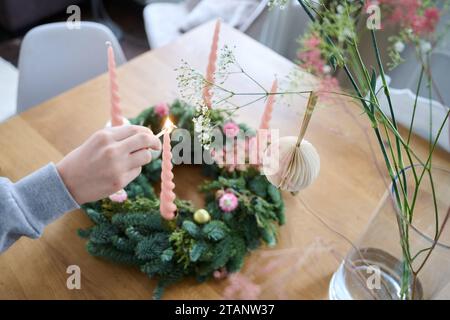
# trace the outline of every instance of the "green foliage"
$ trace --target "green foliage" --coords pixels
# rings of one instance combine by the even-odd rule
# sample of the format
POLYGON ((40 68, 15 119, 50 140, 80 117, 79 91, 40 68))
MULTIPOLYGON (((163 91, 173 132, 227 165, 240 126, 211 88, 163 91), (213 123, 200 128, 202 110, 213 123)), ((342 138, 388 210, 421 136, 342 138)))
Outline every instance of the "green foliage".
POLYGON ((262 175, 260 175, 255 177, 249 181, 249 187, 250 191, 251 191, 260 197, 266 198, 267 194, 267 184, 265 183, 266 179, 266 177, 262 175))
POLYGON ((213 241, 217 241, 223 239, 226 235, 228 231, 228 229, 225 224, 221 221, 217 220, 213 220, 204 226, 202 231, 205 236, 209 239, 213 241))
POLYGON ((193 222, 188 220, 186 220, 182 222, 182 227, 191 237, 196 239, 200 237, 201 233, 201 231, 199 227, 193 222))
POLYGON ((90 241, 99 244, 107 244, 111 242, 111 238, 117 233, 117 230, 113 225, 109 224, 99 224, 92 227, 90 235, 90 241))
POLYGON ((169 247, 168 235, 165 233, 159 232, 161 233, 155 233, 145 238, 138 243, 135 250, 136 255, 139 259, 146 260, 153 260, 161 255, 165 249, 169 247))
MULTIPOLYGON (((278 189, 273 186, 255 169, 230 173, 214 165, 203 165, 204 175, 215 179, 203 183, 199 189, 205 196, 205 208, 211 216, 211 221, 203 225, 193 222, 193 215, 196 209, 190 201, 175 199, 178 210, 176 219, 169 221, 162 219, 159 210, 159 197, 154 191, 152 184, 158 183, 160 178, 161 162, 159 158, 143 168, 142 173, 126 189, 129 199, 120 204, 106 199, 82 206, 94 224, 91 228, 77 231, 81 237, 88 239, 86 247, 89 253, 94 256, 104 258, 114 262, 139 266, 140 270, 150 277, 156 277, 159 281, 152 295, 156 299, 160 299, 166 287, 188 276, 193 276, 199 281, 204 281, 211 277, 215 270, 225 268, 230 272, 238 271, 242 266, 248 251, 258 248, 263 242, 269 245, 276 244, 276 225, 285 223, 284 204, 278 189), (230 190, 238 196, 239 207, 231 213, 225 213, 220 209, 216 195, 217 190, 230 190)), ((193 131, 192 118, 195 112, 194 108, 180 101, 175 101, 170 108, 172 117, 178 126, 193 131)), ((150 107, 130 122, 135 124, 150 125, 153 131, 159 131, 162 121, 150 107)), ((247 131, 253 130, 246 125, 240 124, 241 129, 247 131)), ((218 121, 223 115, 219 112, 216 116, 218 121)))
POLYGON ((136 213, 120 214, 116 214, 112 219, 112 223, 117 226, 121 228, 126 229, 131 226, 137 227, 141 230, 152 231, 162 231, 165 229, 162 223, 162 219, 159 213, 136 213))
POLYGON ((192 262, 196 262, 207 249, 208 247, 206 243, 202 241, 198 242, 195 242, 190 251, 190 261, 192 262))
POLYGON ((169 239, 174 249, 175 255, 177 259, 176 262, 182 264, 184 269, 188 269, 190 262, 190 252, 192 247, 194 243, 194 239, 190 237, 186 231, 182 229, 177 229, 171 234, 169 239))
POLYGON ((161 255, 161 261, 166 262, 170 262, 172 259, 174 255, 174 250, 171 248, 167 248, 169 249, 164 250, 162 254, 161 255))

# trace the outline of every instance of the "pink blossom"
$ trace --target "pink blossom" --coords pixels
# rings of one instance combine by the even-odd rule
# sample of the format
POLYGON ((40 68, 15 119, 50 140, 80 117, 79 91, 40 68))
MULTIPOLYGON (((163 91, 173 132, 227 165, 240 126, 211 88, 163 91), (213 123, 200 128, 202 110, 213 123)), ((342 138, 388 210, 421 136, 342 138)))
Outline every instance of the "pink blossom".
POLYGON ((305 46, 310 49, 313 49, 319 46, 321 42, 321 40, 318 36, 314 35, 310 36, 305 42, 305 46))
POLYGON ((220 197, 219 202, 219 207, 225 212, 230 212, 234 210, 238 207, 238 199, 234 193, 230 192, 226 192, 220 197))
POLYGON ((380 0, 376 1, 367 1, 366 6, 377 2, 383 8, 383 13, 387 18, 388 22, 392 25, 401 27, 402 28, 411 28, 416 35, 425 35, 434 32, 439 21, 440 17, 440 13, 438 7, 429 7, 427 8, 421 0, 380 0))
POLYGON ((423 16, 416 16, 416 17, 412 23, 412 28, 415 33, 419 35, 422 35, 434 32, 437 24, 439 22, 440 16, 439 10, 435 7, 430 7, 432 8, 427 8, 424 12, 423 16))
POLYGON ((234 273, 228 277, 229 279, 229 284, 224 291, 224 295, 225 299, 235 299, 254 300, 258 299, 259 295, 260 295, 262 290, 260 286, 251 281, 248 277, 240 273, 234 273))
POLYGON ((380 2, 385 5, 386 10, 391 13, 388 16, 389 22, 393 24, 397 24, 403 27, 409 27, 417 17, 417 12, 421 5, 419 0, 384 0, 380 2))
POLYGON ((320 51, 321 38, 314 34, 311 34, 304 42, 304 49, 297 54, 300 61, 300 66, 316 75, 322 75, 323 73, 324 67, 326 63, 322 56, 321 49, 320 51))
POLYGON ((238 134, 240 129, 238 125, 236 123, 232 122, 228 122, 223 126, 223 130, 226 136, 230 138, 236 137, 238 134))
POLYGON ((115 193, 109 196, 109 199, 114 202, 121 203, 122 203, 128 199, 128 197, 126 192, 123 188, 115 193))
POLYGON ((225 268, 221 268, 219 269, 214 271, 213 273, 213 277, 218 280, 220 280, 226 278, 228 276, 228 272, 225 268))
POLYGON ((167 103, 161 102, 155 106, 155 112, 159 117, 163 117, 168 115, 169 113, 169 107, 167 103))
POLYGON ((319 97, 320 101, 324 102, 329 101, 327 102, 334 101, 339 96, 335 93, 340 91, 339 84, 338 80, 334 77, 330 76, 325 76, 324 78, 320 79, 320 82, 319 87, 317 93, 319 97))
POLYGON ((312 72, 312 73, 316 75, 320 75, 323 71, 324 65, 325 67, 325 62, 321 55, 321 53, 319 49, 310 49, 312 50, 308 50, 301 52, 300 52, 298 56, 301 62, 301 67, 312 72))

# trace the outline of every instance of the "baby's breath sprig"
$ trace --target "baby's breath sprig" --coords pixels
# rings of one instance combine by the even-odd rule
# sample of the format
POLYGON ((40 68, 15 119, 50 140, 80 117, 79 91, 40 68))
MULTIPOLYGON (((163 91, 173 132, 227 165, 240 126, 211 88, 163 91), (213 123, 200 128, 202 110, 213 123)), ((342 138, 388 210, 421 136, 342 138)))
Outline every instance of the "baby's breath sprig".
POLYGON ((206 80, 202 73, 191 67, 186 61, 182 60, 181 65, 174 70, 178 73, 176 79, 178 83, 178 87, 180 92, 181 98, 186 101, 195 106, 203 104, 203 97, 202 95, 203 89, 207 84, 206 80))
POLYGON ((208 81, 203 74, 189 65, 186 61, 182 60, 181 64, 175 71, 178 73, 176 77, 181 98, 190 104, 196 106, 196 112, 193 119, 195 131, 199 140, 206 149, 210 146, 213 137, 212 133, 214 129, 222 124, 239 110, 265 99, 270 95, 280 95, 305 94, 310 92, 310 90, 306 91, 285 92, 281 91, 277 92, 270 92, 253 77, 239 64, 233 51, 229 46, 225 45, 219 52, 217 64, 217 68, 213 76, 214 82, 208 81), (227 79, 232 75, 240 75, 245 77, 258 86, 262 90, 259 92, 238 92, 229 89, 225 86, 227 79), (212 93, 211 108, 206 105, 203 98, 203 91, 206 86, 210 87, 212 93), (242 96, 251 97, 250 101, 238 104, 232 99, 237 96, 242 96))
POLYGON ((205 149, 209 149, 211 142, 212 136, 213 126, 211 122, 211 114, 212 110, 210 109, 204 103, 196 105, 196 112, 193 118, 194 127, 194 131, 197 133, 197 137, 205 149))

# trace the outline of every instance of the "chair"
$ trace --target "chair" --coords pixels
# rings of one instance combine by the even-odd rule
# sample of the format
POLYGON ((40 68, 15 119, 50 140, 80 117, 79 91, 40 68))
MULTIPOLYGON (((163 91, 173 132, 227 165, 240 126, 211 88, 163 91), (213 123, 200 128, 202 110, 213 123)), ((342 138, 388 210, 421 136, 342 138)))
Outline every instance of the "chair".
MULTIPOLYGON (((428 89, 424 78, 417 102, 415 98, 418 83, 420 75, 420 65, 415 56, 414 48, 408 47, 402 55, 406 61, 390 72, 386 78, 390 89, 390 93, 392 102, 395 107, 395 116, 398 123, 408 128, 412 119, 413 106, 416 102, 416 111, 413 129, 414 132, 425 139, 429 139, 430 131, 430 119, 432 123, 431 133, 433 140, 437 137, 438 130, 449 109, 450 101, 450 91, 446 90, 446 86, 450 63, 450 54, 443 50, 435 50, 430 55, 430 67, 434 82, 440 87, 440 94, 443 104, 439 101, 437 93, 433 85, 431 89, 433 97, 431 105, 428 96, 428 89)), ((450 126, 449 119, 447 119, 437 144, 449 153, 450 151, 450 126)), ((390 114, 388 102, 384 95, 380 97, 380 108, 388 115, 390 114)), ((377 88, 381 88, 381 79, 377 79, 377 88)))
POLYGON ((18 73, 17 69, 10 63, 0 57, 0 122, 4 121, 15 114, 16 110, 17 91, 18 73))
MULTIPOLYGON (((181 35, 180 24, 201 0, 186 0, 186 1, 174 3, 172 2, 160 2, 152 3, 146 6, 143 11, 146 32, 149 44, 152 49, 160 47, 174 40, 181 35)), ((266 17, 268 0, 261 0, 253 14, 239 26, 239 30, 253 37, 258 39, 261 27, 266 17)))
POLYGON ((81 22, 80 29, 69 29, 65 22, 41 25, 28 32, 23 40, 19 57, 19 77, 17 107, 17 112, 22 112, 33 106, 51 98, 71 88, 107 71, 107 53, 105 42, 110 41, 114 49, 117 65, 123 64, 126 60, 120 45, 111 31, 106 27, 100 24, 91 22, 81 22))
POLYGON ((251 16, 245 21, 239 29, 241 31, 256 39, 259 39, 264 23, 267 18, 269 9, 268 8, 268 4, 269 0, 262 0, 251 16))

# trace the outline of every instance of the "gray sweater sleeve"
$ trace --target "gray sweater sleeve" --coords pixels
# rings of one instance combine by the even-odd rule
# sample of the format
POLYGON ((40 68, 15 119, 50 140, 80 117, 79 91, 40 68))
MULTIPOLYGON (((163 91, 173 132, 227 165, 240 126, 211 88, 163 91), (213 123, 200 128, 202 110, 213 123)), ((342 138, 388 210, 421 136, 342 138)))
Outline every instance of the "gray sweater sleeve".
POLYGON ((36 238, 40 236, 45 226, 53 221, 65 212, 79 208, 79 206, 70 194, 58 173, 54 164, 51 163, 15 183, 5 178, 0 177, 0 252, 4 251, 22 236, 36 238))

